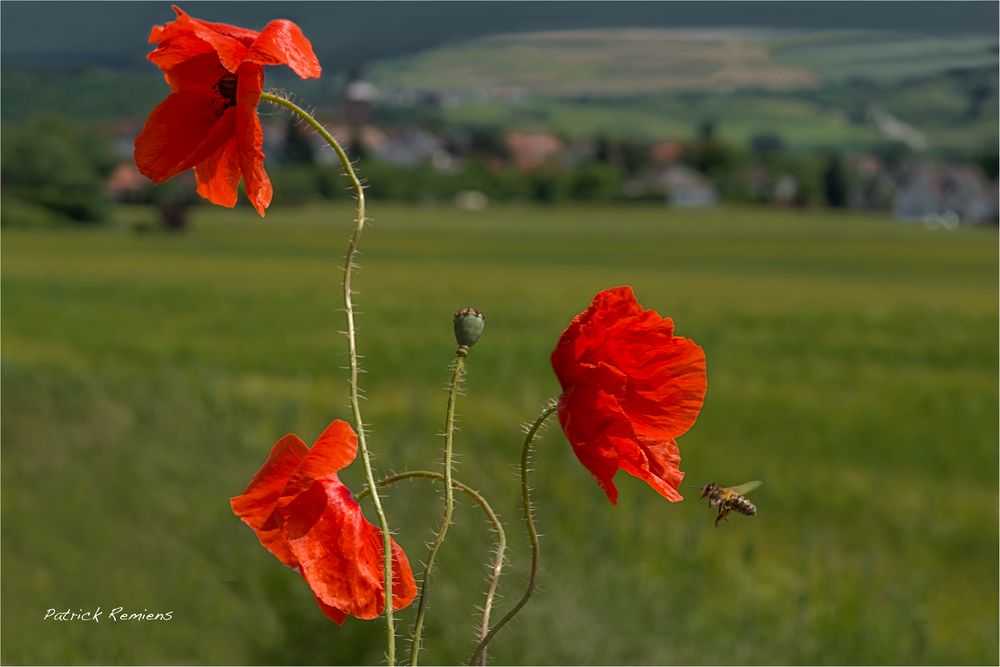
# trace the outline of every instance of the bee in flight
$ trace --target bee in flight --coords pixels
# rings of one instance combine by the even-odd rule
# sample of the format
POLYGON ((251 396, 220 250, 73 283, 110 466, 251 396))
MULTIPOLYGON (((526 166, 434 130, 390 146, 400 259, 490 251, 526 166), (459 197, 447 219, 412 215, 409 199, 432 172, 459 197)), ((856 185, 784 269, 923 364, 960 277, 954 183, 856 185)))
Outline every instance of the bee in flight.
POLYGON ((700 499, 708 499, 710 507, 719 507, 719 512, 714 525, 718 526, 720 521, 725 518, 731 510, 747 516, 755 516, 758 508, 744 496, 761 485, 761 481, 752 481, 733 487, 727 487, 714 483, 708 483, 702 489, 700 499))

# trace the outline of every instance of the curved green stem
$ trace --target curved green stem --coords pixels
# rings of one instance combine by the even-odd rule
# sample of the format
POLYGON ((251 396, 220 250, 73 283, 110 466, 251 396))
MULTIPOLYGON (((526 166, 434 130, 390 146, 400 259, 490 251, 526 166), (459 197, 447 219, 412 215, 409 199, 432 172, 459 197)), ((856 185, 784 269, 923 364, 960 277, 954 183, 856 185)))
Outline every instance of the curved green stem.
MULTIPOLYGON (((481 641, 487 634, 489 627, 489 623, 499 581, 502 573, 506 550, 506 534, 501 522, 486 499, 475 490, 461 482, 453 479, 452 484, 453 488, 462 491, 479 504, 497 534, 497 544, 492 572, 483 608, 479 639, 481 641)), ((425 478, 438 480, 443 482, 446 478, 443 474, 435 472, 418 470, 401 473, 384 478, 376 482, 378 487, 387 486, 401 480, 413 478, 425 478)), ((365 488, 356 496, 359 501, 366 497, 369 493, 369 489, 365 488)), ((482 654, 485 661, 485 648, 482 654)))
POLYGON ((520 465, 523 515, 532 549, 531 567, 527 589, 522 597, 508 613, 482 638, 470 659, 470 665, 485 665, 485 654, 487 646, 495 636, 524 606, 528 601, 536 588, 540 545, 532 514, 533 513, 528 480, 528 466, 532 443, 538 431, 547 418, 556 411, 558 404, 552 400, 528 429, 523 446, 520 465))
POLYGON ((410 665, 415 667, 418 663, 428 595, 434 562, 437 554, 444 541, 452 521, 454 502, 452 480, 452 462, 454 431, 455 406, 464 367, 464 355, 458 352, 453 363, 453 370, 449 390, 446 413, 444 470, 445 488, 445 505, 443 519, 429 553, 422 580, 419 601, 411 639, 410 665))
POLYGON ((346 315, 350 373, 350 386, 351 404, 364 467, 369 486, 373 490, 372 497, 383 535, 385 611, 387 630, 387 665, 395 665, 395 633, 393 616, 392 563, 391 537, 387 519, 379 496, 375 488, 375 481, 366 440, 366 430, 361 414, 358 384, 359 368, 351 283, 353 266, 358 244, 366 219, 364 189, 353 169, 350 159, 334 137, 309 113, 288 99, 270 92, 262 92, 261 99, 281 106, 294 112, 321 135, 336 153, 355 192, 357 207, 355 227, 348 246, 343 269, 343 296, 346 315))

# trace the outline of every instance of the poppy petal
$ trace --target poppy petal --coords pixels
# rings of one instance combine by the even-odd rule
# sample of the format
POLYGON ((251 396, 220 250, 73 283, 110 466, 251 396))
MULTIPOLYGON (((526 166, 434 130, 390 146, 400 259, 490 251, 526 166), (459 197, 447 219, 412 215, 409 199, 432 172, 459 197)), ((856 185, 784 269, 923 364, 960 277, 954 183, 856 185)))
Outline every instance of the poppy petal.
POLYGON ((635 449, 635 434, 616 396, 624 392, 626 379, 624 375, 606 364, 587 368, 584 380, 567 390, 560 399, 558 411, 561 425, 578 459, 591 473, 613 504, 617 503, 618 492, 612 480, 619 467, 623 456, 632 456, 635 449))
POLYGON ((222 23, 205 21, 188 16, 190 20, 221 34, 235 39, 248 48, 259 35, 257 31, 241 28, 227 24, 222 23))
MULTIPOLYGON (((587 309, 575 317, 562 335, 552 355, 552 365, 564 388, 575 381, 575 373, 580 363, 595 363, 605 357, 601 353, 615 337, 614 333, 622 331, 621 323, 630 320, 643 312, 642 308, 638 305, 631 287, 624 286, 601 291, 596 295, 587 309)), ((672 323, 668 318, 665 322, 672 332, 672 323)))
POLYGON ((358 444, 357 437, 352 427, 345 421, 338 419, 332 422, 320 435, 312 446, 310 453, 303 465, 303 470, 317 478, 338 472, 355 460, 357 453, 358 444))
POLYGON ((218 57, 211 45, 202 40, 191 33, 183 32, 167 39, 155 40, 160 42, 156 49, 148 54, 147 58, 163 71, 166 72, 192 59, 207 55, 216 63, 220 63, 218 57))
MULTIPOLYGON (((398 610, 406 607, 416 598, 417 589, 410 565, 404 551, 394 540, 390 539, 392 554, 392 571, 393 581, 392 585, 393 595, 393 609, 398 610)), ((383 554, 382 543, 382 531, 376 528, 376 534, 379 544, 378 554, 383 554)), ((379 605, 380 611, 384 610, 384 595, 383 600, 379 605)), ((380 568, 380 574, 385 567, 380 568)))
POLYGON ((325 604, 320 598, 314 594, 317 603, 325 615, 339 625, 343 625, 346 618, 347 614, 332 606, 325 604))
POLYGON ((638 438, 638 458, 622 460, 621 469, 628 473, 645 481, 655 490, 668 500, 675 503, 684 499, 678 491, 685 474, 679 470, 680 453, 675 440, 654 441, 638 438))
POLYGON ((321 74, 321 67, 309 41, 304 35, 297 25, 287 20, 276 20, 270 22, 261 32, 250 48, 245 61, 263 65, 287 64, 301 79, 318 78, 321 74))
POLYGON ((241 179, 241 172, 239 166, 236 141, 234 137, 228 140, 214 153, 205 160, 195 166, 197 185, 197 193, 207 200, 215 204, 231 208, 236 205, 238 193, 238 186, 241 179))
POLYGON ((152 111, 135 142, 135 159, 140 172, 158 184, 187 169, 214 152, 228 137, 216 127, 221 119, 213 112, 211 96, 194 91, 179 91, 171 94, 152 111))
MULTIPOLYGON (((177 15, 174 30, 179 33, 188 32, 209 45, 216 53, 223 66, 232 73, 236 73, 240 65, 244 60, 248 50, 246 45, 238 39, 223 31, 217 30, 213 24, 195 19, 191 17, 178 7, 174 6, 173 9, 177 15)), ((170 33, 161 32, 160 35, 169 35, 170 33)))
POLYGON ((183 164, 183 169, 192 168, 210 158, 224 144, 233 140, 235 121, 235 108, 229 108, 221 116, 211 129, 208 135, 183 164))
MULTIPOLYGON (((205 21, 193 18, 174 4, 171 9, 179 16, 184 15, 188 22, 195 22, 215 31, 238 40, 248 47, 258 35, 256 31, 241 28, 226 24, 205 21)), ((179 31, 187 29, 187 21, 179 27, 177 20, 161 26, 154 26, 149 37, 149 42, 154 43, 173 35, 179 31)))
POLYGON ((353 429, 347 422, 337 419, 332 422, 321 434, 311 448, 294 476, 290 479, 284 495, 294 495, 304 490, 317 479, 324 478, 337 479, 335 474, 355 460, 358 446, 357 437, 353 429))
POLYGON ((273 193, 270 180, 264 168, 263 133, 257 110, 263 86, 263 67, 252 64, 244 64, 239 69, 236 102, 236 136, 238 144, 238 156, 248 198, 259 215, 264 216, 266 209, 271 201, 273 193))
POLYGON ((266 461, 251 480, 242 495, 233 497, 230 501, 233 512, 256 533, 261 544, 289 566, 295 567, 299 564, 286 545, 277 511, 278 501, 288 482, 308 454, 308 448, 302 440, 293 434, 287 434, 274 445, 266 461))
POLYGON ((693 426, 702 407, 707 388, 705 355, 703 349, 692 341, 681 337, 672 337, 669 342, 653 346, 651 351, 635 355, 636 368, 630 373, 626 364, 618 364, 629 376, 629 384, 623 404, 638 433, 653 439, 667 439, 684 434, 693 426), (639 367, 643 368, 643 373, 637 372, 639 367))
POLYGON ((168 68, 163 68, 165 78, 172 91, 177 92, 182 90, 199 92, 217 98, 212 105, 216 108, 224 102, 216 87, 220 80, 229 73, 221 64, 213 51, 196 55, 168 68))
MULTIPOLYGON (((301 571, 315 595, 323 603, 357 618, 370 619, 378 616, 384 607, 382 540, 381 531, 367 521, 349 489, 335 479, 323 479, 316 482, 280 509, 287 543, 300 564, 301 571)), ((393 560, 394 578, 398 577, 402 594, 394 600, 393 608, 402 608, 411 602, 416 593, 416 586, 408 563, 403 556, 393 560)), ((393 546, 394 556, 398 547, 393 546)))

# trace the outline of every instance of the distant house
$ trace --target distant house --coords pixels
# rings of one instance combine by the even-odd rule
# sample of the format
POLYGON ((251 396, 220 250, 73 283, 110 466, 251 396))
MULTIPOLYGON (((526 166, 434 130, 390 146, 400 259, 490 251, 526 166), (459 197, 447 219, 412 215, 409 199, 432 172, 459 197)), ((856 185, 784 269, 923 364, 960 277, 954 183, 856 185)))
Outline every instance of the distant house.
POLYGON ((368 148, 376 158, 384 162, 400 166, 415 166, 429 163, 443 171, 449 171, 456 166, 455 158, 448 153, 443 139, 417 127, 409 127, 390 133, 379 143, 368 148))
POLYGON ((133 161, 119 163, 107 177, 104 183, 105 194, 111 199, 122 202, 131 202, 143 200, 150 185, 150 181, 141 174, 133 161))
POLYGON ((565 147, 564 142, 553 134, 542 132, 515 131, 506 132, 504 139, 504 143, 518 169, 523 170, 528 170, 557 162, 565 147))
POLYGON ((804 205, 799 181, 795 176, 789 173, 782 172, 777 177, 771 190, 772 201, 776 204, 781 206, 804 205))
POLYGON ((776 171, 763 164, 752 164, 737 172, 737 183, 742 189, 744 194, 751 201, 785 207, 790 206, 799 206, 805 204, 804 194, 799 180, 794 174, 784 171, 776 171))
POLYGON ((876 156, 867 154, 862 154, 845 158, 843 163, 848 175, 847 198, 847 206, 852 209, 873 210, 886 210, 890 208, 895 197, 896 185, 889 171, 882 160, 876 156))
POLYGON ((953 217, 962 222, 981 223, 991 222, 996 223, 998 214, 997 184, 991 182, 977 169, 965 166, 910 165, 900 171, 896 180, 896 192, 893 204, 893 214, 899 219, 909 221, 925 221, 934 217, 953 217))
POLYGON ((716 205, 719 201, 719 193, 713 184, 701 173, 684 165, 672 164, 667 166, 647 172, 642 176, 626 184, 625 191, 626 195, 632 197, 663 197, 670 206, 685 208, 696 208, 716 205))
POLYGON ((358 130, 358 139, 364 150, 374 153, 379 151, 390 139, 385 130, 373 125, 365 125, 358 130))
POLYGON ((655 163, 673 163, 679 161, 683 155, 684 151, 683 143, 677 141, 669 140, 657 143, 651 147, 649 155, 651 161, 655 163))
POLYGON ((350 79, 345 86, 342 99, 344 119, 352 126, 364 125, 370 121, 372 109, 378 99, 378 92, 374 85, 362 79, 359 72, 355 71, 351 75, 350 79))
MULTIPOLYGON (((329 124, 327 129, 346 151, 350 152, 355 142, 358 142, 363 150, 371 154, 376 154, 389 139, 387 133, 382 129, 373 125, 365 125, 358 127, 353 127, 343 124, 329 124)), ((325 139, 317 133, 311 131, 308 136, 311 143, 317 164, 325 166, 339 164, 339 159, 335 152, 330 148, 325 139)), ((352 159, 357 156, 351 154, 352 159)))
POLYGON ((693 169, 680 165, 671 165, 660 175, 659 180, 662 184, 668 203, 672 206, 689 208, 711 206, 718 204, 719 196, 717 189, 705 176, 693 169))

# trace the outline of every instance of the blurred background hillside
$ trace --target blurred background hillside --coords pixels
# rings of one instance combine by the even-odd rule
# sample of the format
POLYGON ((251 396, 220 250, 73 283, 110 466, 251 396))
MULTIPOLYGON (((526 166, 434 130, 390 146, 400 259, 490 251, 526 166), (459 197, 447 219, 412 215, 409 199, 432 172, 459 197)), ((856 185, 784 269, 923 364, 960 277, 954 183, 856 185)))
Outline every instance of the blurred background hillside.
MULTIPOLYGON (((437 465, 454 310, 471 304, 487 313, 487 330, 470 357, 467 390, 459 402, 458 477, 489 497, 509 529, 510 559, 497 608, 504 612, 523 590, 529 551, 519 520, 519 426, 560 390, 547 359, 565 325, 603 288, 626 283, 707 352, 709 390, 699 422, 680 440, 687 483, 765 481, 754 496, 761 513, 713 528, 714 513, 693 497, 670 505, 638 480, 619 474, 620 505, 611 507, 554 426, 541 435, 533 476, 543 548, 540 591, 490 651, 495 664, 998 664, 998 458, 997 3, 876 2, 590 3, 203 3, 182 6, 196 17, 260 29, 270 18, 293 18, 313 41, 325 70, 322 80, 301 82, 282 68, 268 68, 267 82, 308 104, 350 149, 371 198, 357 285, 366 415, 380 473, 437 465)), ((304 583, 263 550, 228 508, 279 436, 294 431, 310 442, 332 418, 349 419, 338 271, 353 211, 344 180, 328 149, 285 114, 261 107, 275 201, 263 222, 242 199, 234 211, 200 203, 187 176, 153 189, 132 166, 132 141, 167 86, 146 58, 149 27, 172 19, 169 3, 0 3, 0 197, 2 297, 2 599, 0 661, 6 664, 371 664, 383 661, 382 624, 350 620, 338 629, 321 614, 304 583), (46 610, 84 610, 174 611, 170 623, 45 622, 46 610)), ((477 509, 461 502, 429 604, 425 664, 463 663, 471 652, 492 541, 477 509)), ((416 564, 439 517, 439 490, 417 482, 393 488, 386 502, 398 540, 416 564)), ((363 485, 358 464, 342 474, 354 491, 363 485)), ((414 618, 410 608, 399 615, 404 636, 414 618)))

